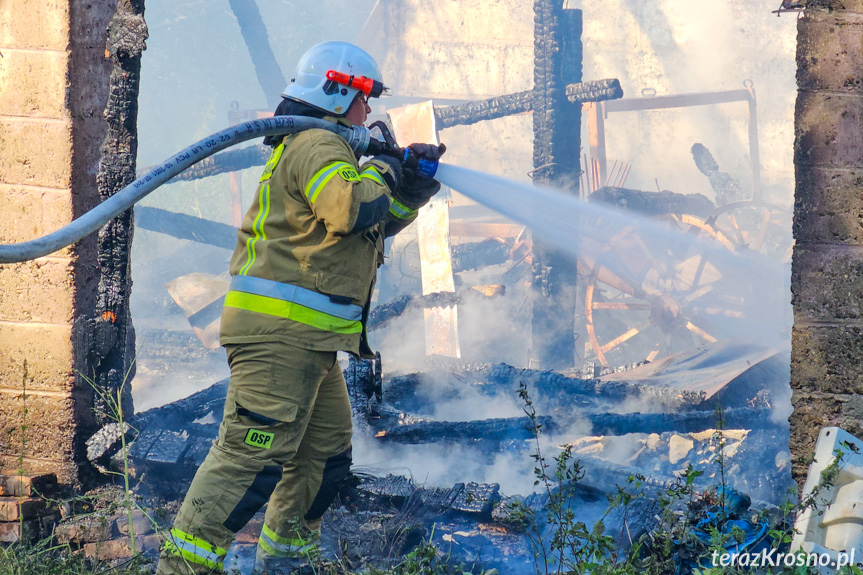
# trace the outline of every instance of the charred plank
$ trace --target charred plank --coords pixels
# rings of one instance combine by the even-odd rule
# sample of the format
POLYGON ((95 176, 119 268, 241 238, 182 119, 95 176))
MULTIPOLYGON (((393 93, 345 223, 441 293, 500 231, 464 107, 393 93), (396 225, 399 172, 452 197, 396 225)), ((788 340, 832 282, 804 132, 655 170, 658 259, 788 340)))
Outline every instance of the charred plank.
POLYGON ((510 259, 511 246, 506 242, 498 238, 489 238, 480 242, 460 244, 453 245, 451 249, 452 253, 452 267, 454 272, 458 272, 478 269, 489 266, 502 264, 510 259))
POLYGON ((153 427, 163 427, 167 429, 183 429, 196 420, 204 417, 212 412, 221 415, 226 398, 229 380, 225 379, 199 392, 167 405, 149 410, 138 415, 130 423, 141 430, 153 427))
POLYGON ((729 173, 721 171, 719 166, 712 154, 703 144, 696 143, 690 148, 695 163, 700 172, 708 178, 710 184, 716 195, 716 203, 720 206, 730 202, 748 199, 747 195, 738 179, 732 177, 729 173))
MULTIPOLYGON (((497 442, 529 439, 534 436, 533 422, 527 417, 520 418, 503 418, 461 422, 427 421, 399 426, 391 427, 378 433, 375 437, 381 441, 409 444, 419 444, 445 441, 454 442, 476 441, 497 442)), ((553 420, 549 417, 537 417, 536 423, 549 431, 553 431, 555 427, 553 420)))
MULTIPOLYGON (((613 413, 591 414, 586 417, 592 423, 592 433, 598 435, 620 435, 632 433, 660 433, 673 431, 684 433, 692 433, 718 428, 717 415, 716 411, 697 411, 682 413, 631 413, 621 414, 613 413)), ((771 421, 771 411, 767 409, 749 408, 740 408, 723 411, 724 427, 728 429, 761 429, 774 428, 778 425, 771 421)))
MULTIPOLYGON (((94 403, 96 418, 100 425, 109 422, 114 408, 108 398, 118 398, 124 413, 133 413, 131 387, 122 385, 134 377, 134 362, 135 340, 129 304, 131 289, 130 265, 133 230, 132 210, 128 209, 98 230, 98 262, 99 280, 93 319, 94 335, 90 352, 95 360, 95 371, 92 375, 92 382, 97 391, 94 403)), ((144 20, 144 0, 120 0, 109 26, 106 52, 110 58, 112 66, 109 84, 109 94, 104 113, 107 125, 107 132, 101 148, 101 155, 96 178, 100 197, 104 201, 134 181, 138 141, 137 122, 141 59, 148 33, 144 20)))
POLYGON ((608 410, 626 400, 639 400, 648 403, 658 410, 669 411, 704 409, 705 392, 671 389, 624 381, 604 381, 599 379, 578 377, 568 373, 520 368, 502 364, 464 365, 460 367, 446 366, 428 371, 389 378, 385 383, 383 396, 385 404, 399 410, 422 414, 429 406, 430 400, 422 394, 424 390, 433 388, 437 401, 449 401, 457 398, 469 387, 485 396, 504 396, 515 397, 520 383, 525 383, 538 407, 546 413, 566 412, 576 407, 594 411, 608 410))
POLYGON ((225 224, 193 216, 150 207, 135 207, 136 226, 142 229, 166 234, 179 239, 183 239, 232 250, 236 247, 237 239, 236 227, 225 224))
POLYGON ((464 303, 472 298, 491 298, 504 292, 499 286, 480 286, 484 288, 488 288, 488 292, 479 288, 461 290, 457 293, 451 292, 439 292, 420 296, 408 295, 399 296, 388 303, 377 306, 370 313, 366 328, 371 331, 384 327, 396 318, 413 309, 423 309, 441 307, 450 307, 464 303))
POLYGON ((367 427, 371 424, 369 419, 376 412, 376 407, 381 399, 381 382, 382 376, 381 357, 378 352, 375 359, 357 359, 351 355, 348 367, 343 371, 347 387, 354 419, 360 426, 367 427))
POLYGON ((589 102, 597 102, 623 98, 623 91, 618 79, 603 79, 603 80, 584 82, 567 85, 565 91, 567 98, 571 103, 578 104, 589 102))
MULTIPOLYGON (((539 185, 553 185, 577 196, 580 170, 581 124, 581 106, 569 103, 565 92, 566 84, 582 80, 582 14, 580 10, 564 9, 561 0, 534 0, 534 46, 533 181, 539 185)), ((543 242, 535 241, 533 249, 532 276, 533 312, 531 325, 534 359, 545 369, 565 369, 573 366, 575 361, 576 269, 576 263, 571 257, 543 242)))
POLYGON ((247 47, 253 63, 258 81, 268 99, 271 108, 275 108, 280 100, 279 95, 287 83, 277 62, 268 38, 267 29, 255 0, 229 0, 229 4, 239 24, 241 33, 247 47))
POLYGON ((405 295, 400 296, 385 304, 377 306, 370 312, 367 326, 368 332, 384 327, 398 317, 412 309, 416 309, 440 307, 451 307, 460 303, 460 298, 455 292, 440 292, 421 296, 405 295))
POLYGON ((706 218, 714 211, 715 205, 705 196, 701 194, 680 194, 669 191, 653 192, 606 186, 599 189, 590 196, 589 201, 609 204, 619 208, 650 216, 673 214, 691 214, 706 218))
MULTIPOLYGON (((534 92, 531 90, 453 106, 435 108, 435 114, 438 130, 463 125, 469 125, 522 113, 532 112, 534 108, 534 92)), ((580 106, 581 103, 603 101, 622 98, 623 92, 618 79, 604 79, 602 80, 574 83, 566 86, 566 95, 569 102, 580 106)))
POLYGON ((501 96, 485 100, 471 102, 454 106, 435 108, 435 114, 438 131, 454 126, 474 124, 480 122, 532 111, 533 107, 533 90, 501 96))

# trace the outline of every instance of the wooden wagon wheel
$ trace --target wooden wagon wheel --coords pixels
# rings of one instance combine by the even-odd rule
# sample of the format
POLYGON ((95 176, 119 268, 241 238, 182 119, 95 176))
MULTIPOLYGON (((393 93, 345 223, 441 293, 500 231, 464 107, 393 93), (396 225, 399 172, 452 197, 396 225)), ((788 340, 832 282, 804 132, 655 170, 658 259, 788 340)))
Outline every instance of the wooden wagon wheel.
POLYGON ((717 208, 704 222, 713 229, 716 236, 730 249, 735 252, 752 251, 774 257, 784 264, 790 262, 794 243, 791 233, 791 212, 784 208, 768 203, 750 200, 727 203, 717 208))
MULTIPOLYGON (((580 263, 581 270, 589 272, 584 299, 586 326, 593 354, 604 366, 623 365, 643 360, 649 361, 707 342, 716 342, 720 334, 715 328, 715 318, 742 318, 743 298, 724 282, 721 266, 712 261, 703 244, 697 243, 684 253, 649 243, 637 226, 628 226, 619 232, 592 257, 587 254, 580 263)), ((712 244, 718 243, 731 250, 735 245, 702 219, 689 215, 670 215, 665 220, 679 230, 704 237, 712 244)))

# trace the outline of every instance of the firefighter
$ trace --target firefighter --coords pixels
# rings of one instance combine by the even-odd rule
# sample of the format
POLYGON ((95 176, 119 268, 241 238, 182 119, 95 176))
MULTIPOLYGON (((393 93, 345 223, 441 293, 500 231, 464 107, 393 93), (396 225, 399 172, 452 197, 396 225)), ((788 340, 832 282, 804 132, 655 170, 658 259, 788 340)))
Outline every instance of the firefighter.
MULTIPOLYGON (((268 502, 256 556, 255 573, 290 573, 318 554, 321 517, 334 498, 351 465, 351 411, 346 385, 335 354, 341 350, 366 358, 374 357, 366 340, 365 326, 378 266, 383 263, 384 238, 394 235, 415 219, 417 210, 439 190, 439 183, 406 170, 397 159, 382 155, 360 165, 351 148, 340 136, 325 130, 316 129, 264 140, 274 149, 263 171, 254 200, 238 233, 238 244, 229 265, 232 278, 221 318, 221 343, 226 349, 231 375, 219 436, 192 482, 161 555, 157 574, 219 572, 235 534, 268 502)), ((328 42, 312 47, 303 55, 275 115, 306 115, 348 125, 363 125, 370 110, 365 92, 325 78, 330 70, 383 83, 378 66, 368 53, 348 43, 328 42)), ((408 146, 419 156, 437 160, 444 148, 423 144, 408 146)))

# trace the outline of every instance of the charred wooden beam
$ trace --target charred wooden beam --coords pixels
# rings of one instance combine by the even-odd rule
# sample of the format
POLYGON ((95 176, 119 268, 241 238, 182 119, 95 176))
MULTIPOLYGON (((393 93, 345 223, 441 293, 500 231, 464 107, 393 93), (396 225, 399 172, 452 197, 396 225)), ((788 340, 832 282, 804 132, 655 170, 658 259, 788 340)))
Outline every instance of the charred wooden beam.
POLYGON ((227 224, 161 209, 148 207, 135 207, 135 223, 138 228, 166 234, 176 238, 188 240, 233 250, 236 246, 237 240, 236 228, 227 224))
MULTIPOLYGON (((453 106, 435 108, 435 114, 438 130, 463 125, 468 125, 522 113, 533 112, 535 93, 531 90, 453 106)), ((602 80, 575 83, 566 86, 566 96, 570 102, 579 106, 583 103, 623 98, 623 93, 618 79, 604 79, 602 80)))
MULTIPOLYGON (((131 208, 107 223, 98 232, 98 263, 100 275, 95 308, 93 350, 96 360, 92 380, 96 388, 95 413, 100 423, 108 423, 112 409, 107 397, 116 398, 118 391, 123 389, 122 406, 125 413, 132 414, 131 385, 122 385, 133 378, 135 345, 129 302, 131 290, 130 263, 133 232, 133 218, 131 208)), ((105 115, 108 130, 102 146, 97 175, 98 190, 103 201, 134 181, 138 142, 137 129, 138 99, 140 80, 141 57, 148 34, 144 16, 144 0, 120 0, 108 30, 107 49, 112 65, 105 115)))
POLYGON ((479 286, 470 289, 461 290, 457 293, 453 292, 440 292, 418 296, 410 295, 402 295, 387 303, 375 307, 370 313, 366 328, 371 331, 384 327, 408 311, 415 309, 427 309, 439 307, 451 307, 465 302, 473 298, 490 298, 503 294, 503 286, 497 285, 479 286))
POLYGON ((485 100, 471 102, 453 106, 435 108, 435 115, 438 131, 455 126, 474 124, 480 122, 533 111, 533 90, 519 93, 501 96, 485 100))
POLYGON ((369 418, 375 413, 375 407, 381 402, 382 377, 381 356, 378 352, 375 359, 357 359, 351 355, 348 367, 343 371, 348 391, 354 419, 360 426, 368 428, 370 424, 369 418))
POLYGON ((695 163, 700 172, 706 176, 716 196, 716 203, 720 206, 730 202, 749 199, 743 189, 741 182, 726 172, 721 172, 717 162, 709 150, 703 144, 697 143, 692 146, 691 153, 695 163))
POLYGON ((454 272, 466 271, 504 263, 511 258, 511 245, 499 238, 492 237, 480 242, 458 244, 451 246, 452 258, 452 267, 454 272))
MULTIPOLYGON (((571 105, 566 96, 565 85, 582 80, 582 14, 580 10, 564 9, 562 0, 535 0, 534 99, 533 125, 534 129, 533 183, 549 185, 566 190, 577 196, 580 167, 581 107, 571 105)), ((576 262, 570 257, 542 242, 535 241, 532 265, 533 304, 532 331, 532 358, 544 369, 565 369, 573 366, 575 361, 576 262)))
MULTIPOLYGON (((459 422, 427 421, 392 427, 379 431, 375 436, 377 440, 408 444, 416 444, 440 442, 468 442, 480 440, 494 442, 531 439, 534 435, 533 424, 529 417, 506 418, 459 422)), ((543 416, 537 418, 536 423, 540 425, 547 431, 555 430, 553 419, 543 416)))
POLYGON ((221 415, 226 398, 229 380, 224 379, 203 390, 182 399, 161 407, 151 409, 135 416, 130 422, 135 428, 143 429, 154 426, 170 429, 182 430, 188 424, 213 412, 217 418, 221 415))
POLYGON ((419 391, 435 382, 437 392, 444 400, 450 392, 454 398, 467 386, 474 386, 481 394, 490 396, 501 395, 515 396, 520 382, 525 383, 536 403, 546 410, 561 406, 578 406, 584 408, 599 408, 632 399, 648 402, 657 408, 666 410, 693 409, 706 400, 704 392, 681 391, 622 381, 603 381, 596 379, 575 377, 557 372, 519 368, 504 364, 484 365, 426 372, 395 377, 387 381, 384 387, 384 399, 386 403, 405 411, 420 411, 426 400, 419 396, 419 391), (453 382, 449 388, 442 389, 442 382, 453 382))
POLYGON ((472 482, 466 483, 459 483, 447 488, 434 487, 428 488, 416 485, 413 481, 405 477, 396 475, 389 475, 382 477, 371 477, 364 480, 356 487, 357 491, 384 499, 396 505, 401 505, 412 498, 428 509, 438 512, 453 511, 468 515, 476 515, 490 520, 493 507, 501 498, 499 485, 472 482))
POLYGON ((368 331, 379 329, 385 326, 411 309, 419 309, 441 307, 451 307, 458 304, 461 300, 461 296, 453 292, 440 292, 420 296, 410 295, 402 295, 387 303, 377 306, 370 312, 367 327, 368 331))
POLYGON ((572 103, 579 105, 583 103, 605 101, 623 98, 623 91, 618 79, 604 79, 602 80, 592 81, 576 83, 567 85, 565 91, 568 100, 572 103))
MULTIPOLYGON (((454 106, 434 108, 438 130, 461 125, 469 125, 484 121, 533 111, 534 91, 527 91, 454 106)), ((225 173, 229 173, 263 165, 269 156, 272 149, 264 146, 250 146, 237 150, 229 150, 205 159, 189 169, 171 179, 168 183, 196 180, 225 173)), ((567 99, 573 103, 594 102, 620 98, 624 95, 616 78, 567 85, 566 89, 567 99)), ((140 174, 149 171, 149 167, 139 170, 140 174)))
MULTIPOLYGON (((716 410, 679 413, 631 413, 621 414, 613 413, 591 414, 586 417, 592 423, 592 433, 596 435, 622 435, 632 433, 661 433, 666 432, 693 433, 718 428, 718 418, 716 410)), ((779 427, 771 419, 771 411, 767 409, 745 408, 725 410, 722 415, 725 429, 763 429, 779 427)))
POLYGON ((649 216, 672 214, 692 214, 706 218, 714 211, 716 206, 705 196, 701 194, 681 194, 668 191, 652 192, 605 186, 590 195, 589 201, 595 201, 609 204, 619 208, 637 212, 649 216))
POLYGON ((229 4, 239 24, 241 33, 251 57, 259 83, 268 101, 270 108, 274 109, 280 101, 280 95, 286 84, 285 78, 276 60, 268 38, 267 30, 255 0, 229 0, 229 4))
MULTIPOLYGON (((190 479, 205 457, 218 433, 218 424, 199 424, 194 422, 213 412, 217 417, 223 412, 229 380, 226 379, 188 397, 164 406, 148 410, 129 419, 126 426, 127 453, 132 465, 132 474, 137 476, 151 468, 181 478, 190 479)), ((122 434, 118 423, 108 423, 87 441, 88 459, 97 465, 110 466, 115 470, 122 470, 124 466, 120 451, 122 434)))
MULTIPOLYGON (((564 431, 568 426, 582 422, 590 422, 593 435, 623 435, 635 433, 651 434, 668 432, 693 433, 719 428, 718 416, 715 410, 682 413, 573 413, 567 422, 547 416, 539 416, 535 422, 545 431, 564 431)), ((534 436, 533 422, 528 418, 514 418, 455 422, 437 421, 423 421, 411 424, 390 426, 374 435, 378 440, 409 444, 419 444, 445 442, 456 442, 460 443, 517 441, 529 439, 534 436)), ((724 411, 722 415, 724 428, 729 429, 766 429, 778 427, 771 419, 770 409, 739 408, 724 411)))

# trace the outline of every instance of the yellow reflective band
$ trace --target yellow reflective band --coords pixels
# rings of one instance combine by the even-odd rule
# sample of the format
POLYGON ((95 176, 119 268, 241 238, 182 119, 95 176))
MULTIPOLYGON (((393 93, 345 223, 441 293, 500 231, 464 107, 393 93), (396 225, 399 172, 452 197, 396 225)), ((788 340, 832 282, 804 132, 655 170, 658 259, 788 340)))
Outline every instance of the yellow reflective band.
POLYGON ((335 333, 348 334, 361 333, 363 324, 359 321, 346 320, 301 305, 297 303, 238 291, 229 291, 225 299, 225 306, 284 318, 326 331, 335 333))
POLYGON ((247 262, 239 272, 240 275, 246 275, 256 259, 256 245, 259 240, 266 240, 266 234, 264 230, 264 223, 268 215, 270 207, 270 187, 268 183, 261 186, 259 201, 259 213, 252 226, 253 236, 247 239, 246 247, 248 254, 248 258, 247 262))
POLYGON ((375 166, 371 165, 366 167, 360 175, 361 178, 365 178, 370 179, 381 185, 385 185, 382 176, 375 166))
POLYGON ((406 219, 412 217, 417 211, 409 208, 394 198, 393 199, 389 211, 391 214, 400 219, 406 219))
POLYGON ((214 571, 222 571, 224 567, 223 562, 215 562, 199 556, 195 553, 179 547, 169 540, 165 542, 165 548, 168 552, 182 557, 188 562, 206 566, 208 568, 214 571))
POLYGON ((317 544, 314 540, 309 540, 280 537, 264 523, 259 543, 267 554, 277 557, 305 557, 318 553, 317 544))
POLYGON ((279 543, 285 545, 290 545, 298 547, 302 547, 313 544, 313 541, 299 538, 298 539, 282 537, 278 535, 270 528, 265 523, 262 528, 262 533, 264 534, 275 543, 279 543))
POLYGON ((347 181, 356 182, 361 181, 355 169, 352 165, 346 162, 337 161, 319 170, 311 179, 304 192, 310 203, 314 203, 318 195, 325 185, 337 174, 347 181))
POLYGON ((284 150, 284 144, 281 144, 274 149, 270 156, 260 180, 260 182, 271 178, 272 174, 282 155, 284 150))
POLYGON ((166 550, 176 555, 180 555, 185 559, 190 562, 202 565, 214 570, 221 571, 223 568, 224 559, 227 554, 226 550, 211 544, 199 538, 190 535, 174 527, 170 532, 170 536, 165 545, 166 550))
POLYGON ((288 557, 288 553, 284 553, 277 550, 268 544, 266 538, 262 537, 258 540, 258 544, 264 551, 267 554, 274 557, 288 557))

